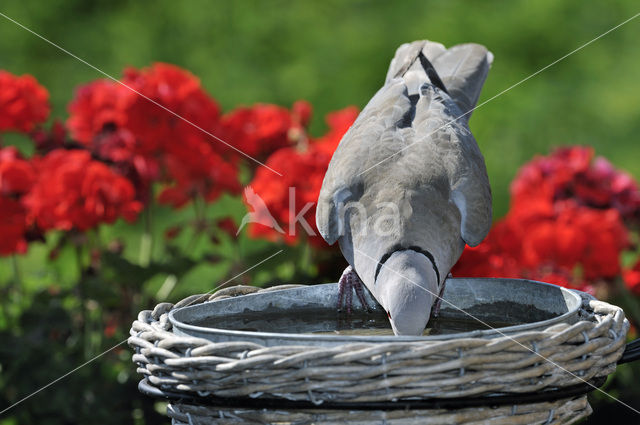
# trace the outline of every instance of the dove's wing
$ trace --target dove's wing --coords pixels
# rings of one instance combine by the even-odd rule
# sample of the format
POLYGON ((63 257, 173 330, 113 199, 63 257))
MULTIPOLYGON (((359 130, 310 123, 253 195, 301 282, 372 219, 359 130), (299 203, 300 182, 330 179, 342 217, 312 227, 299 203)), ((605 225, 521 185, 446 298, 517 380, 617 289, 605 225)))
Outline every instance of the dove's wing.
POLYGON ((492 224, 492 196, 484 159, 472 134, 469 132, 456 135, 464 152, 463 161, 457 173, 452 176, 451 197, 461 214, 461 235, 466 244, 470 246, 476 246, 487 236, 492 224))
POLYGON ((411 107, 410 102, 406 95, 406 87, 401 79, 396 79, 381 88, 365 107, 352 126, 342 139, 332 158, 324 178, 318 201, 316 213, 316 224, 323 238, 331 245, 344 233, 345 207, 348 203, 360 199, 366 185, 365 178, 372 178, 370 174, 364 171, 397 152, 398 148, 397 138, 402 136, 396 125, 411 107))
MULTIPOLYGON (((421 146, 407 150, 407 155, 415 155, 419 158, 439 157, 447 169, 451 186, 450 196, 460 211, 462 218, 461 234, 467 244, 474 246, 481 242, 487 234, 492 222, 491 195, 484 160, 474 138, 466 126, 472 111, 476 104, 494 56, 484 46, 472 43, 457 45, 447 49, 439 43, 424 40, 405 44, 398 48, 390 66, 387 76, 387 82, 396 76, 410 73, 410 70, 420 69, 421 65, 414 59, 421 51, 432 64, 455 105, 447 105, 448 99, 436 98, 440 96, 433 91, 422 95, 416 106, 412 126, 415 130, 415 143, 421 146), (442 129, 438 129, 453 120, 459 121, 442 129)), ((420 173, 432 179, 433 171, 424 168, 420 173)), ((423 161, 425 165, 431 166, 428 161, 423 161)))
MULTIPOLYGON (((416 136, 410 155, 438 158, 439 165, 443 167, 449 183, 449 199, 454 202, 461 215, 461 237, 470 247, 479 244, 487 234, 492 224, 491 192, 484 159, 465 121, 454 121, 455 117, 459 116, 460 110, 452 100, 431 88, 426 88, 416 106, 415 118, 413 122, 416 136)), ((418 171, 429 176, 430 170, 424 169, 418 171)))

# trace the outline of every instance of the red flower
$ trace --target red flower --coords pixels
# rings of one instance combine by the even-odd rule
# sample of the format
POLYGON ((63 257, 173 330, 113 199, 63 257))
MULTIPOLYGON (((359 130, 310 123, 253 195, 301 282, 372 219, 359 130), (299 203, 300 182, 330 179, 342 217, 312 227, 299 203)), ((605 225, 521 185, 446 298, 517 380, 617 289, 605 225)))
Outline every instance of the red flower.
POLYGON ((510 231, 507 227, 504 221, 496 223, 487 237, 481 244, 475 247, 466 247, 460 259, 452 270, 452 274, 457 277, 494 277, 517 278, 522 277, 522 269, 519 264, 516 256, 506 255, 509 251, 505 251, 501 245, 504 242, 510 242, 510 239, 504 238, 503 234, 510 231))
POLYGON ((8 255, 16 253, 24 253, 27 248, 27 243, 25 239, 26 227, 26 213, 24 208, 20 202, 0 195, 0 233, 3 237, 0 237, 0 255, 8 255))
POLYGON ((238 192, 239 188, 236 169, 222 160, 218 154, 225 149, 223 145, 204 132, 217 133, 219 109, 214 100, 209 97, 192 74, 173 65, 157 63, 149 68, 140 70, 126 69, 122 84, 105 81, 97 81, 82 88, 70 106, 71 117, 68 122, 73 137, 90 148, 95 156, 109 163, 135 185, 138 201, 148 202, 150 184, 161 177, 168 182, 174 181, 174 185, 161 192, 160 201, 181 207, 198 193, 208 200, 214 200, 224 191, 238 192))
POLYGON ((172 240, 176 238, 182 231, 182 227, 180 226, 173 226, 166 229, 164 235, 167 240, 172 240))
MULTIPOLYGON (((290 145, 289 132, 294 125, 291 113, 285 108, 276 105, 266 104, 257 104, 251 107, 240 107, 223 116, 221 120, 221 135, 224 140, 249 156, 262 158, 278 149, 290 145)), ((298 110, 298 114, 305 114, 308 112, 298 110)), ((305 116, 298 119, 303 120, 309 118, 305 116)), ((298 109, 302 109, 299 105, 298 109)))
POLYGON ((305 128, 308 126, 311 119, 313 110, 312 105, 308 102, 303 100, 299 100, 293 104, 291 113, 293 122, 300 127, 305 128))
POLYGON ((576 146, 556 149, 552 154, 546 157, 537 157, 522 168, 511 185, 512 203, 517 205, 520 201, 527 203, 532 198, 543 196, 552 202, 567 199, 572 199, 580 205, 601 209, 616 208, 626 220, 634 221, 640 224, 640 190, 637 185, 629 175, 616 169, 604 158, 600 157, 594 158, 593 148, 576 146))
POLYGON ((164 150, 181 149, 182 143, 191 144, 191 139, 205 140, 217 150, 224 150, 224 144, 203 133, 202 129, 215 135, 219 117, 219 108, 215 101, 203 90, 198 79, 187 71, 173 65, 162 63, 155 63, 149 68, 138 70, 131 68, 125 70, 123 82, 138 92, 128 113, 127 126, 140 142, 139 152, 145 154, 153 154, 164 150))
POLYGON ((146 204, 149 196, 149 187, 154 180, 158 179, 160 173, 158 161, 147 153, 136 136, 129 128, 129 116, 137 94, 121 84, 107 80, 99 80, 84 86, 77 90, 76 97, 69 105, 70 117, 67 122, 72 138, 89 148, 95 156, 112 164, 114 168, 133 183, 139 200, 146 204))
POLYGON ((104 132, 125 128, 128 121, 128 110, 135 99, 135 93, 118 83, 110 80, 97 80, 76 89, 75 97, 68 106, 69 114, 67 125, 72 138, 86 146, 90 146, 98 135, 104 132))
POLYGON ((249 230, 250 237, 263 237, 270 240, 282 239, 289 244, 297 243, 300 233, 306 233, 307 229, 302 226, 301 221, 294 223, 292 219, 306 209, 302 217, 315 235, 310 235, 310 242, 319 245, 325 245, 318 233, 315 223, 315 207, 324 175, 330 159, 330 155, 310 149, 308 152, 302 153, 293 148, 283 148, 271 155, 267 161, 266 165, 282 173, 282 178, 265 167, 258 168, 254 178, 250 185, 257 194, 261 197, 270 213, 282 227, 285 234, 281 234, 274 229, 257 223, 251 223, 249 230), (290 210, 290 203, 294 207, 290 210))
POLYGON ((17 197, 23 195, 28 192, 33 184, 35 177, 34 171, 32 165, 27 161, 23 159, 15 147, 7 147, 0 150, 0 196, 9 197, 17 197))
POLYGON ((21 202, 22 196, 30 190, 35 179, 35 174, 31 164, 27 161, 23 160, 16 148, 12 147, 0 149, 0 255, 5 255, 25 252, 27 247, 25 236, 27 231, 26 216, 26 211, 21 202))
POLYGON ((44 157, 33 160, 37 171, 37 179, 30 193, 26 195, 24 201, 29 210, 32 219, 42 230, 55 229, 69 230, 73 228, 83 231, 94 227, 101 223, 113 223, 119 216, 134 222, 142 206, 135 198, 134 188, 129 181, 115 173, 102 163, 91 159, 89 152, 77 150, 70 151, 58 149, 51 152, 44 157))
POLYGON ((326 121, 329 127, 328 132, 314 142, 320 146, 316 148, 332 155, 346 132, 355 121, 359 113, 358 108, 354 106, 350 106, 338 111, 330 112, 326 117, 326 121))
POLYGON ((640 260, 630 269, 628 269, 623 272, 623 279, 626 285, 630 291, 637 295, 640 295, 640 260))
POLYGON ((182 207, 196 196, 200 196, 209 202, 216 200, 223 192, 238 193, 241 188, 237 176, 238 172, 235 166, 225 161, 217 154, 213 150, 210 144, 203 142, 189 150, 176 150, 166 157, 167 170, 175 181, 174 185, 163 190, 158 198, 160 203, 169 204, 177 208, 182 207))
MULTIPOLYGON (((628 232, 623 223, 620 210, 614 208, 610 189, 600 188, 593 191, 585 189, 595 187, 596 176, 603 177, 601 162, 598 169, 591 164, 592 150, 578 147, 557 150, 550 157, 536 158, 522 168, 512 185, 512 199, 511 208, 505 218, 496 223, 487 238, 479 247, 466 249, 454 270, 455 275, 468 276, 520 277, 542 280, 592 291, 591 283, 612 279, 620 273, 620 255, 629 245, 628 232)), ((610 170, 606 170, 606 178, 612 177, 610 170)), ((618 178, 623 174, 615 172, 613 177, 618 178)))
POLYGON ((569 200, 558 204, 554 215, 536 214, 524 214, 521 209, 511 210, 504 219, 495 224, 487 239, 480 246, 473 248, 467 247, 454 270, 455 276, 479 276, 539 278, 547 275, 564 276, 576 286, 578 281, 594 282, 600 279, 612 279, 620 273, 620 253, 629 246, 627 232, 616 210, 597 210, 580 206, 569 200), (580 275, 575 275, 575 271, 578 266, 581 271, 580 275))
POLYGON ((149 180, 157 178, 157 172, 151 172, 147 169, 157 170, 157 165, 153 159, 140 155, 143 150, 135 134, 129 129, 131 109, 138 95, 131 90, 118 83, 107 80, 98 80, 79 88, 76 93, 76 97, 70 104, 68 109, 70 114, 67 124, 73 139, 88 147, 96 156, 109 162, 133 164, 138 163, 145 163, 143 174, 149 180))
POLYGON ((41 129, 32 132, 31 136, 36 146, 37 153, 45 153, 58 148, 63 148, 66 142, 66 131, 64 126, 57 118, 52 124, 49 130, 41 129))
MULTIPOLYGON (((217 153, 224 150, 225 146, 205 132, 215 135, 218 131, 219 108, 215 101, 203 90, 198 79, 187 71, 171 64, 157 63, 148 68, 140 70, 130 68, 125 71, 123 82, 137 91, 135 99, 128 111, 127 128, 135 138, 136 151, 141 157, 133 160, 137 173, 155 178, 158 172, 175 181, 174 185, 164 190, 159 197, 159 201, 178 207, 183 206, 197 194, 209 201, 215 200, 224 191, 239 192, 236 169, 223 161, 217 153)), ((127 150, 126 144, 132 144, 121 135, 118 142, 111 140, 109 148, 114 155, 119 142, 127 150)))
POLYGON ((328 247, 319 234, 315 222, 316 203, 329 162, 337 144, 357 115, 355 108, 347 108, 341 111, 329 114, 327 118, 330 128, 327 134, 311 144, 302 152, 295 148, 283 148, 278 150, 268 158, 266 165, 282 174, 282 178, 264 167, 258 168, 250 185, 264 203, 270 213, 281 227, 283 234, 276 229, 259 223, 251 223, 249 229, 250 237, 260 237, 272 240, 283 240, 287 243, 294 244, 300 239, 298 235, 308 233, 310 229, 314 233, 309 235, 309 243, 319 247, 328 247), (299 214, 305 221, 293 221, 299 214), (309 227, 305 228, 306 223, 309 227))
POLYGON ((238 228, 234 219, 230 217, 224 217, 226 218, 219 219, 216 223, 217 227, 221 229, 225 233, 231 237, 235 238, 238 232, 238 228))
POLYGON ((48 100, 49 96, 47 90, 38 83, 35 78, 29 75, 24 75, 20 77, 14 75, 8 72, 0 70, 0 131, 13 131, 30 132, 37 124, 46 120, 50 112, 50 108, 48 100))

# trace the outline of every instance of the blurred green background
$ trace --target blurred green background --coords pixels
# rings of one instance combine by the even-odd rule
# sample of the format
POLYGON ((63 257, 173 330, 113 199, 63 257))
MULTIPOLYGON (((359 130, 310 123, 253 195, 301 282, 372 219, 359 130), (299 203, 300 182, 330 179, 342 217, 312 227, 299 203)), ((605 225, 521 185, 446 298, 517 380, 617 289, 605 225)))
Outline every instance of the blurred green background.
MULTIPOLYGON (((226 111, 239 105, 266 102, 289 106, 297 99, 307 99, 315 108, 312 132, 318 135, 324 131, 323 114, 352 104, 362 108, 384 80, 388 63, 400 43, 427 38, 449 46, 470 41, 486 45, 496 57, 479 102, 489 99, 639 12, 637 0, 609 2, 559 1, 336 1, 191 1, 59 0, 46 1, 2 0, 1 12, 117 79, 125 66, 143 67, 160 60, 191 70, 226 111)), ((484 154, 493 189, 495 218, 505 215, 509 204, 508 186, 520 166, 538 153, 545 154, 554 146, 568 144, 590 145, 614 164, 640 179, 640 95, 640 51, 639 17, 474 111, 470 124, 484 154)), ((74 336, 75 323, 67 313, 75 307, 71 283, 81 279, 104 305, 117 305, 120 294, 129 289, 154 294, 168 281, 160 269, 130 267, 115 257, 105 257, 103 279, 112 279, 106 271, 127 272, 117 279, 120 286, 106 289, 103 280, 95 282, 68 264, 75 262, 74 252, 61 252, 61 260, 44 272, 39 266, 56 239, 43 246, 34 246, 22 261, 26 283, 33 282, 33 292, 16 310, 23 329, 38 329, 28 334, 1 334, 5 352, 13 350, 10 359, 23 354, 22 364, 12 368, 14 375, 0 376, 0 387, 19 379, 9 398, 25 395, 107 348, 105 340, 83 339, 81 352, 70 348, 76 342, 49 336, 51 359, 28 354, 41 344, 49 323, 56 323, 58 332, 74 336), (36 362, 52 362, 49 371, 35 374, 30 367, 36 362), (62 286, 54 291, 36 286, 57 279, 62 286)), ((96 362, 14 410, 16 416, 0 417, 0 424, 21 424, 20 418, 37 418, 42 423, 80 423, 91 417, 93 423, 162 423, 162 419, 137 393, 126 349, 108 366, 96 362), (107 402, 114 392, 120 392, 116 403, 107 402), (21 409, 41 409, 34 416, 21 409)), ((66 107, 76 86, 105 76, 0 16, 0 67, 15 74, 32 73, 51 93, 54 117, 66 119, 66 107)), ((188 270, 170 301, 207 288, 230 267, 242 270, 241 265, 196 264, 197 246, 187 262, 167 268, 188 270)), ((273 253, 272 245, 242 237, 238 247, 248 265, 273 253)), ((223 216, 227 210, 241 211, 239 200, 225 199, 213 206, 212 215, 223 216)), ((133 318, 137 310, 135 303, 121 320, 114 342, 127 336, 128 317, 133 318)), ((121 224, 101 229, 102 237, 126 235, 131 228, 121 224)), ((155 214, 179 222, 188 214, 156 207, 155 214)), ((0 281, 12 275, 10 259, 0 261, 0 281)), ((131 260, 139 250, 137 236, 126 246, 131 260)), ((103 317, 85 319, 100 332, 103 317)), ((618 383, 633 387, 633 382, 624 382, 630 374, 619 374, 618 383)), ((257 273, 256 279, 264 282, 274 275, 257 273)), ((618 397, 615 382, 606 388, 618 397)), ((16 303, 1 305, 9 310, 16 303)), ((13 324, 0 323, 2 329, 13 324)), ((145 304, 146 297, 135 302, 145 304)))

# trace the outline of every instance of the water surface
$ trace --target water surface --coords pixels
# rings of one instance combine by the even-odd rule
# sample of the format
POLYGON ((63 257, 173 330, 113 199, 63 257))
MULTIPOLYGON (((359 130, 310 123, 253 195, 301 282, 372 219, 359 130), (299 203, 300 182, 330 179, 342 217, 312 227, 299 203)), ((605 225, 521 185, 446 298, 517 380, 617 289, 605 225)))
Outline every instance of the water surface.
MULTIPOLYGON (((222 318, 210 318, 192 323, 195 326, 251 332, 292 333, 307 334, 338 335, 374 335, 378 336, 393 335, 387 316, 382 310, 376 310, 372 312, 356 311, 349 315, 328 309, 320 309, 314 310, 307 309, 303 310, 274 311, 257 313, 249 311, 240 315, 229 315, 222 318)), ((520 323, 492 322, 481 323, 471 318, 467 320, 458 318, 432 317, 423 335, 436 335, 457 333, 509 326, 520 323)))

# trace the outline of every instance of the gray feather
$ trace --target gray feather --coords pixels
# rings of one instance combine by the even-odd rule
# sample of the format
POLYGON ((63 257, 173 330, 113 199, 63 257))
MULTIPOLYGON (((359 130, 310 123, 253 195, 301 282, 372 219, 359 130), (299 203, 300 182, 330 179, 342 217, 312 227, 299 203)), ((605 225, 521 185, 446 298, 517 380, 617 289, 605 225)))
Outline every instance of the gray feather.
POLYGON ((390 64, 386 78, 385 83, 404 74, 413 63, 420 51, 431 61, 446 51, 445 46, 439 43, 426 40, 422 40, 401 45, 397 50, 390 64))
POLYGON ((421 50, 434 67, 445 86, 451 97, 456 103, 465 117, 460 118, 468 121, 471 113, 466 113, 473 109, 477 103, 481 90, 493 60, 493 54, 482 45, 471 43, 457 45, 447 49, 442 44, 426 40, 403 44, 398 48, 390 64, 385 83, 402 75, 411 69, 419 68, 419 64, 414 63, 417 53, 421 50))
MULTIPOLYGON (((483 85, 493 60, 493 54, 487 50, 484 46, 476 44, 463 44, 449 48, 432 61, 436 69, 449 93, 464 114, 472 110, 477 103, 483 85)), ((464 117, 468 122, 471 112, 464 117)))

